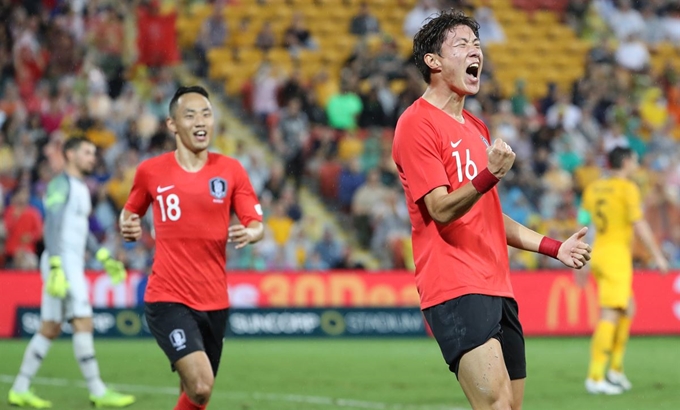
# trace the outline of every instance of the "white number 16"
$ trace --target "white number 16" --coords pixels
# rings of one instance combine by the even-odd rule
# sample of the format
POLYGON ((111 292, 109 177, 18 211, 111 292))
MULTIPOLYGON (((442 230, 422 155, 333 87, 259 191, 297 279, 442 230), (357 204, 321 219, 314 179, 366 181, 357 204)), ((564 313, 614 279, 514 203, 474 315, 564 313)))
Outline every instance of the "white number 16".
MULTIPOLYGON (((477 175, 478 171, 477 167, 474 161, 470 157, 470 150, 466 148, 465 152, 466 156, 465 163, 465 175, 468 180, 472 180, 477 175)), ((454 151, 451 156, 456 159, 457 167, 457 172, 459 183, 463 183, 463 173, 461 160, 459 151, 454 151)))

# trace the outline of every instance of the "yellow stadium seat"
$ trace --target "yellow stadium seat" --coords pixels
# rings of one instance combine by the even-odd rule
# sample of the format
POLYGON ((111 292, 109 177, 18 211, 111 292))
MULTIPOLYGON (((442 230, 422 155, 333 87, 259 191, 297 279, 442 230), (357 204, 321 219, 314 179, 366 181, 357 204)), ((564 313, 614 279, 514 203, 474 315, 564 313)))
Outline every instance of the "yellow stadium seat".
POLYGON ((323 56, 323 51, 315 50, 301 50, 298 55, 296 59, 302 64, 311 64, 320 62, 323 56))
POLYGON ((246 31, 247 32, 236 31, 232 32, 230 38, 229 42, 231 46, 239 49, 244 48, 249 48, 254 46, 257 34, 256 30, 246 31))
POLYGON ((290 63, 291 59, 290 52, 286 49, 282 47, 277 47, 267 51, 264 55, 264 59, 266 59, 272 62, 279 63, 290 63))
MULTIPOLYGON (((301 12, 305 17, 306 21, 308 25, 314 22, 319 22, 317 21, 323 22, 325 19, 324 10, 312 4, 306 3, 300 5, 297 11, 301 12)), ((308 2, 308 0, 302 0, 300 1, 308 2)))
POLYGON ((237 50, 236 56, 239 62, 260 62, 263 58, 263 53, 260 49, 253 47, 245 47, 237 50))
POLYGON ((396 95, 400 95, 406 88, 407 84, 406 80, 394 80, 390 82, 390 88, 392 92, 396 95))
POLYGON ((328 7, 325 9, 326 15, 326 21, 329 23, 333 22, 338 24, 342 24, 347 28, 344 30, 348 30, 351 19, 354 15, 354 11, 348 8, 343 6, 339 7, 328 7))
POLYGON ((544 26, 558 23, 558 18, 555 12, 546 10, 539 10, 534 12, 530 20, 536 25, 544 26))
POLYGON ((413 49, 413 40, 404 36, 393 39, 397 42, 399 53, 402 57, 407 57, 412 55, 413 49))

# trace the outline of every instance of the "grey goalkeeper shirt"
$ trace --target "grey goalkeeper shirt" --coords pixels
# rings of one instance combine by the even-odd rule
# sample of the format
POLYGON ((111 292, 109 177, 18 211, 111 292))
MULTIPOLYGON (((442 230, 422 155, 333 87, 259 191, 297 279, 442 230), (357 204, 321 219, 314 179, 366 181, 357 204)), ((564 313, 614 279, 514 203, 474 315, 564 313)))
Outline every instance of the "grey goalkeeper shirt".
POLYGON ((89 232, 89 219, 92 209, 92 203, 89 189, 83 180, 63 173, 50 180, 44 200, 45 211, 44 240, 46 251, 49 256, 66 256, 84 259, 86 250, 95 253, 99 246, 96 238, 89 232))

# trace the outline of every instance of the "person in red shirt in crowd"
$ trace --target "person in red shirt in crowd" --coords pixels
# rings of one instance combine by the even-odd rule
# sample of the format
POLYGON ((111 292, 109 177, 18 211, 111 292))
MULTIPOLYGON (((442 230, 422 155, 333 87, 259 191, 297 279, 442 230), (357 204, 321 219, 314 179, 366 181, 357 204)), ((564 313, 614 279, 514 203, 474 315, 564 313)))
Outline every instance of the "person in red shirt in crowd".
POLYGON ((20 186, 12 198, 11 203, 7 208, 4 217, 5 227, 7 231, 6 248, 6 253, 9 259, 17 262, 23 259, 20 254, 36 255, 36 248, 37 242, 41 239, 43 226, 42 218, 39 211, 35 208, 29 205, 30 196, 28 187, 20 186))
POLYGON ((142 232, 140 218, 152 204, 156 244, 155 258, 145 295, 145 315, 151 332, 181 378, 181 393, 175 410, 206 409, 220 361, 228 316, 227 278, 225 273, 227 241, 234 242, 237 249, 263 239, 262 209, 244 167, 235 159, 208 151, 214 128, 213 110, 206 90, 201 87, 179 87, 170 103, 167 125, 176 138, 177 150, 143 161, 137 169, 130 195, 121 214, 121 233, 127 241, 139 240, 142 232), (230 225, 230 210, 234 212, 242 224, 230 225))
POLYGON ((455 373, 473 409, 518 410, 522 406, 526 369, 524 338, 510 280, 507 246, 549 255, 571 268, 581 268, 590 258, 591 246, 581 241, 587 230, 583 228, 563 242, 548 238, 514 221, 503 214, 496 185, 512 166, 515 156, 511 148, 501 140, 491 141, 487 126, 464 109, 465 97, 479 92, 483 58, 476 21, 459 12, 445 11, 428 21, 414 37, 415 63, 429 87, 402 115, 396 127, 392 153, 405 193, 411 221, 414 258, 416 269, 415 277, 424 316, 451 371, 455 373))

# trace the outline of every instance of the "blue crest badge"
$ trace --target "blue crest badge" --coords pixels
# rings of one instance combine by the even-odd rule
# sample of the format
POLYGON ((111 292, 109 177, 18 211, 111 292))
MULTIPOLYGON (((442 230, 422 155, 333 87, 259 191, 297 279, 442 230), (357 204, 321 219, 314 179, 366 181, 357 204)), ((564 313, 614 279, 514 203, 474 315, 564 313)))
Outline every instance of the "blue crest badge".
POLYGON ((215 177, 210 179, 209 183, 210 193, 215 199, 222 199, 226 197, 227 193, 227 183, 225 179, 219 177, 215 177))

